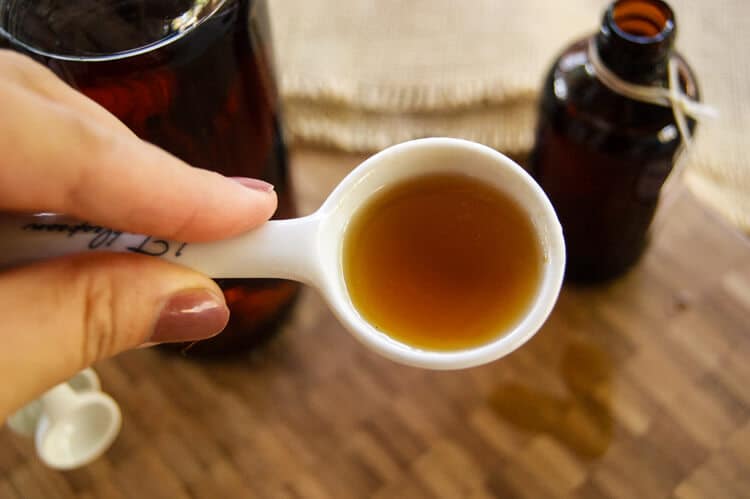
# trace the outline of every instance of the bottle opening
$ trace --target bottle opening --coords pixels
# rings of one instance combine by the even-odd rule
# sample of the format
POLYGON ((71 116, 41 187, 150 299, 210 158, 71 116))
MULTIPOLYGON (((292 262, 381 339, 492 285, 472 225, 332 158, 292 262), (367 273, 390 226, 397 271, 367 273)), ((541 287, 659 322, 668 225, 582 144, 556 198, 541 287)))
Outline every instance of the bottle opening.
POLYGON ((67 60, 112 60, 144 53, 174 41, 192 30, 219 10, 226 0, 166 0, 157 2, 150 0, 42 0, 31 2, 27 0, 0 0, 0 38, 6 38, 14 45, 39 55, 67 60))
POLYGON ((612 18, 616 27, 625 35, 639 39, 649 39, 660 38, 666 33, 670 31, 673 25, 673 14, 668 5, 660 0, 620 0, 614 4, 612 11, 612 18))

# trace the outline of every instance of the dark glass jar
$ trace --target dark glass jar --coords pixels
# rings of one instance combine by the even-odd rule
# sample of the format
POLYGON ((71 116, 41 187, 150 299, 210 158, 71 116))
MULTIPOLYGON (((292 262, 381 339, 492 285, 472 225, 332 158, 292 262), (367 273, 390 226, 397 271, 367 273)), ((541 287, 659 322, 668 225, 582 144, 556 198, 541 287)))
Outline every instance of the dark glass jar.
MULTIPOLYGON (((698 98, 697 83, 691 70, 673 48, 676 32, 675 17, 669 6, 661 0, 619 0, 606 10, 599 32, 567 47, 552 66, 543 86, 535 145, 530 160, 531 172, 551 199, 563 226, 568 256, 566 280, 585 282, 603 281, 621 275, 637 261, 647 245, 650 226, 655 213, 663 184, 672 170, 684 143, 671 107, 640 101, 623 95, 601 81, 592 62, 590 47, 598 52, 601 63, 620 80, 642 86, 668 88, 668 64, 671 57, 677 62, 680 90, 693 100, 698 98)), ((687 125, 690 134, 694 133, 695 121, 688 118, 687 125)))
MULTIPOLYGON (((281 131, 279 108, 272 63, 265 0, 37 0, 0 0, 0 44, 27 53, 52 69, 69 84, 101 104, 144 139, 163 148, 191 164, 230 176, 256 177, 274 184, 280 204, 274 218, 290 218, 296 215, 287 169, 287 154, 281 131)), ((300 285, 289 281, 269 279, 219 279, 232 314, 229 325, 220 336, 191 346, 190 355, 234 353, 256 345, 271 334, 292 304, 300 285)))

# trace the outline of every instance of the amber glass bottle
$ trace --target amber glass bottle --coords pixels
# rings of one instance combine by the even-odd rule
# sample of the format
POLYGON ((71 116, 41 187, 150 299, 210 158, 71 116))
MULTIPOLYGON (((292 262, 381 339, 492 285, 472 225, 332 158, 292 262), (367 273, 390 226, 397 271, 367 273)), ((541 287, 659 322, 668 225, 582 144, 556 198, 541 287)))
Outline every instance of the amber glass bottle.
MULTIPOLYGON (((295 216, 272 65, 265 0, 41 0, 33 3, 22 0, 0 0, 0 46, 25 52, 48 66, 69 84, 100 103, 140 136, 196 166, 217 171, 225 175, 261 178, 275 185, 279 201, 276 219, 295 216)), ((292 303, 300 285, 294 282, 270 279, 219 279, 231 312, 230 324, 220 336, 191 346, 190 355, 235 353, 254 346, 272 334, 292 303)))
MULTIPOLYGON (((593 282, 611 279, 623 273, 637 261, 647 244, 650 226, 655 213, 663 184, 672 170, 684 142, 671 107, 648 103, 625 96, 601 81, 592 62, 591 50, 596 50, 601 63, 620 80, 642 86, 668 87, 668 61, 672 58, 676 59, 681 90, 689 97, 697 100, 698 90, 692 71, 673 49, 676 32, 675 17, 669 6, 660 0, 619 0, 606 9, 599 32, 566 48, 551 68, 543 87, 535 146, 530 159, 532 173, 550 198, 563 226, 568 254, 566 279, 570 281, 593 282)), ((688 130, 693 133, 696 121, 688 118, 688 130)))

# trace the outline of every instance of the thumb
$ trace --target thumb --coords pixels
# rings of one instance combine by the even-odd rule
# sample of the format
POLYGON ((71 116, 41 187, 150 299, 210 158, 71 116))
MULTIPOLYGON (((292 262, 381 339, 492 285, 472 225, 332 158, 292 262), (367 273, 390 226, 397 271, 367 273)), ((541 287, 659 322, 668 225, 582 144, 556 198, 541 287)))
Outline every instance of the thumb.
POLYGON ((0 390, 0 420, 40 394, 96 361, 146 343, 197 340, 215 335, 225 327, 229 316, 221 291, 212 280, 196 272, 148 256, 103 253, 62 258, 0 273, 0 379, 6 380, 0 390))

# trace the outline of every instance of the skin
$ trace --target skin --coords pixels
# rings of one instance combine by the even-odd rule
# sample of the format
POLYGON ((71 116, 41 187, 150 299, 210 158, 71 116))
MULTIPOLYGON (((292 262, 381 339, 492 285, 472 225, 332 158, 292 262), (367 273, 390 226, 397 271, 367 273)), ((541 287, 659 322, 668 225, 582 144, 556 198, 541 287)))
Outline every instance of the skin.
MULTIPOLYGON (((0 49, 0 212, 60 212, 98 224, 129 232, 150 234, 188 242, 227 238, 264 223, 276 209, 276 195, 270 190, 247 188, 237 181, 189 165, 160 149, 141 140, 104 109, 69 87, 44 67, 21 55, 0 49)), ((0 421, 29 401, 98 360, 153 342, 152 334, 162 308, 170 297, 189 291, 204 290, 223 303, 223 296, 214 282, 202 274, 143 255, 102 253, 61 258, 0 272, 0 421)), ((207 337, 217 333, 212 329, 199 336, 207 337)))

